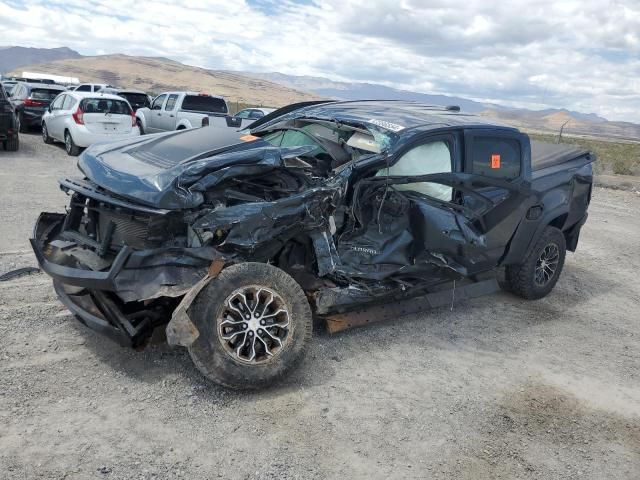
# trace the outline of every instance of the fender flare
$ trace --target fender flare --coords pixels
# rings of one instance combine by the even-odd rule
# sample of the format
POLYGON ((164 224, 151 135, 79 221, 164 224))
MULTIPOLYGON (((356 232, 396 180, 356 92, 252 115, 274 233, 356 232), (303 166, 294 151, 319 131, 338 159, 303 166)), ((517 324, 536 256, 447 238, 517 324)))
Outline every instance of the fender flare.
MULTIPOLYGON (((548 211, 544 212, 540 219, 530 220, 525 217, 518 227, 509 244, 508 251, 504 259, 501 263, 504 265, 520 263, 524 257, 541 236, 544 229, 556 219, 563 216, 567 216, 569 212, 569 205, 559 205, 548 211), (528 241, 524 240, 528 237, 528 241)), ((558 228, 563 231, 564 224, 558 228)))
POLYGON ((183 119, 178 122, 176 126, 176 130, 189 129, 193 128, 189 120, 185 119, 183 119))

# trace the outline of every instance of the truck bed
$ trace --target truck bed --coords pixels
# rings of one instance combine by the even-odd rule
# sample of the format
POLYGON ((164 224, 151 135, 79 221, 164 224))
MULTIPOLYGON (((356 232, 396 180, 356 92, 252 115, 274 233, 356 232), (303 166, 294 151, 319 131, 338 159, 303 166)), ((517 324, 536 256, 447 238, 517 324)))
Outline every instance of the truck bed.
POLYGON ((589 151, 575 145, 565 144, 555 144, 532 140, 531 143, 531 167, 533 172, 562 164, 576 159, 582 156, 589 154, 589 151))

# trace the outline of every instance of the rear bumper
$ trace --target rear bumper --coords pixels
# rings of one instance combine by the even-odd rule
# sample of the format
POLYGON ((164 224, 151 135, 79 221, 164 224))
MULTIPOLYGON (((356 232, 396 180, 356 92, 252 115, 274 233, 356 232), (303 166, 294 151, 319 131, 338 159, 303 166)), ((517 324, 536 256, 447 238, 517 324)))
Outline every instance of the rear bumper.
POLYGON ((71 134, 75 144, 80 147, 88 147, 94 144, 99 143, 112 142, 124 140, 137 137, 141 134, 137 126, 132 128, 130 132, 126 133, 110 134, 92 133, 84 125, 77 125, 71 132, 71 134))

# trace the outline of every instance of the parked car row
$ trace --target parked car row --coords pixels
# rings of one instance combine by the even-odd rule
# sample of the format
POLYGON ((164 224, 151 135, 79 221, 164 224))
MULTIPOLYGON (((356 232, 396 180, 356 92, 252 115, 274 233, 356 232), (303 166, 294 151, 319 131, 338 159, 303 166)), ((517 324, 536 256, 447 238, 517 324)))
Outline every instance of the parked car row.
POLYGON ((68 155, 78 155, 82 149, 98 142, 116 141, 143 134, 166 132, 210 126, 235 130, 243 128, 275 110, 270 108, 257 107, 247 108, 234 115, 229 115, 229 106, 223 97, 204 93, 180 91, 162 93, 152 99, 147 93, 139 90, 117 88, 109 84, 86 83, 70 88, 50 82, 11 78, 2 82, 6 92, 7 108, 12 108, 13 124, 17 131, 24 132, 33 127, 41 127, 43 140, 47 143, 63 142, 68 155))

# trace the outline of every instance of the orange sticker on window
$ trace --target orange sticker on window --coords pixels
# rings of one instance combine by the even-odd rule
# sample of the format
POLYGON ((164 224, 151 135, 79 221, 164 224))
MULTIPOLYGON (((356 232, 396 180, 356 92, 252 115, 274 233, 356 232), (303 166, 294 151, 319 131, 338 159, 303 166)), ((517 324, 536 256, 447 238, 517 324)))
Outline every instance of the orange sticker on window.
POLYGON ((501 156, 498 154, 492 154, 491 157, 491 168, 494 169, 499 169, 501 165, 501 156))
POLYGON ((259 139, 259 137, 248 134, 241 137, 239 139, 245 142, 249 142, 254 141, 259 139))

